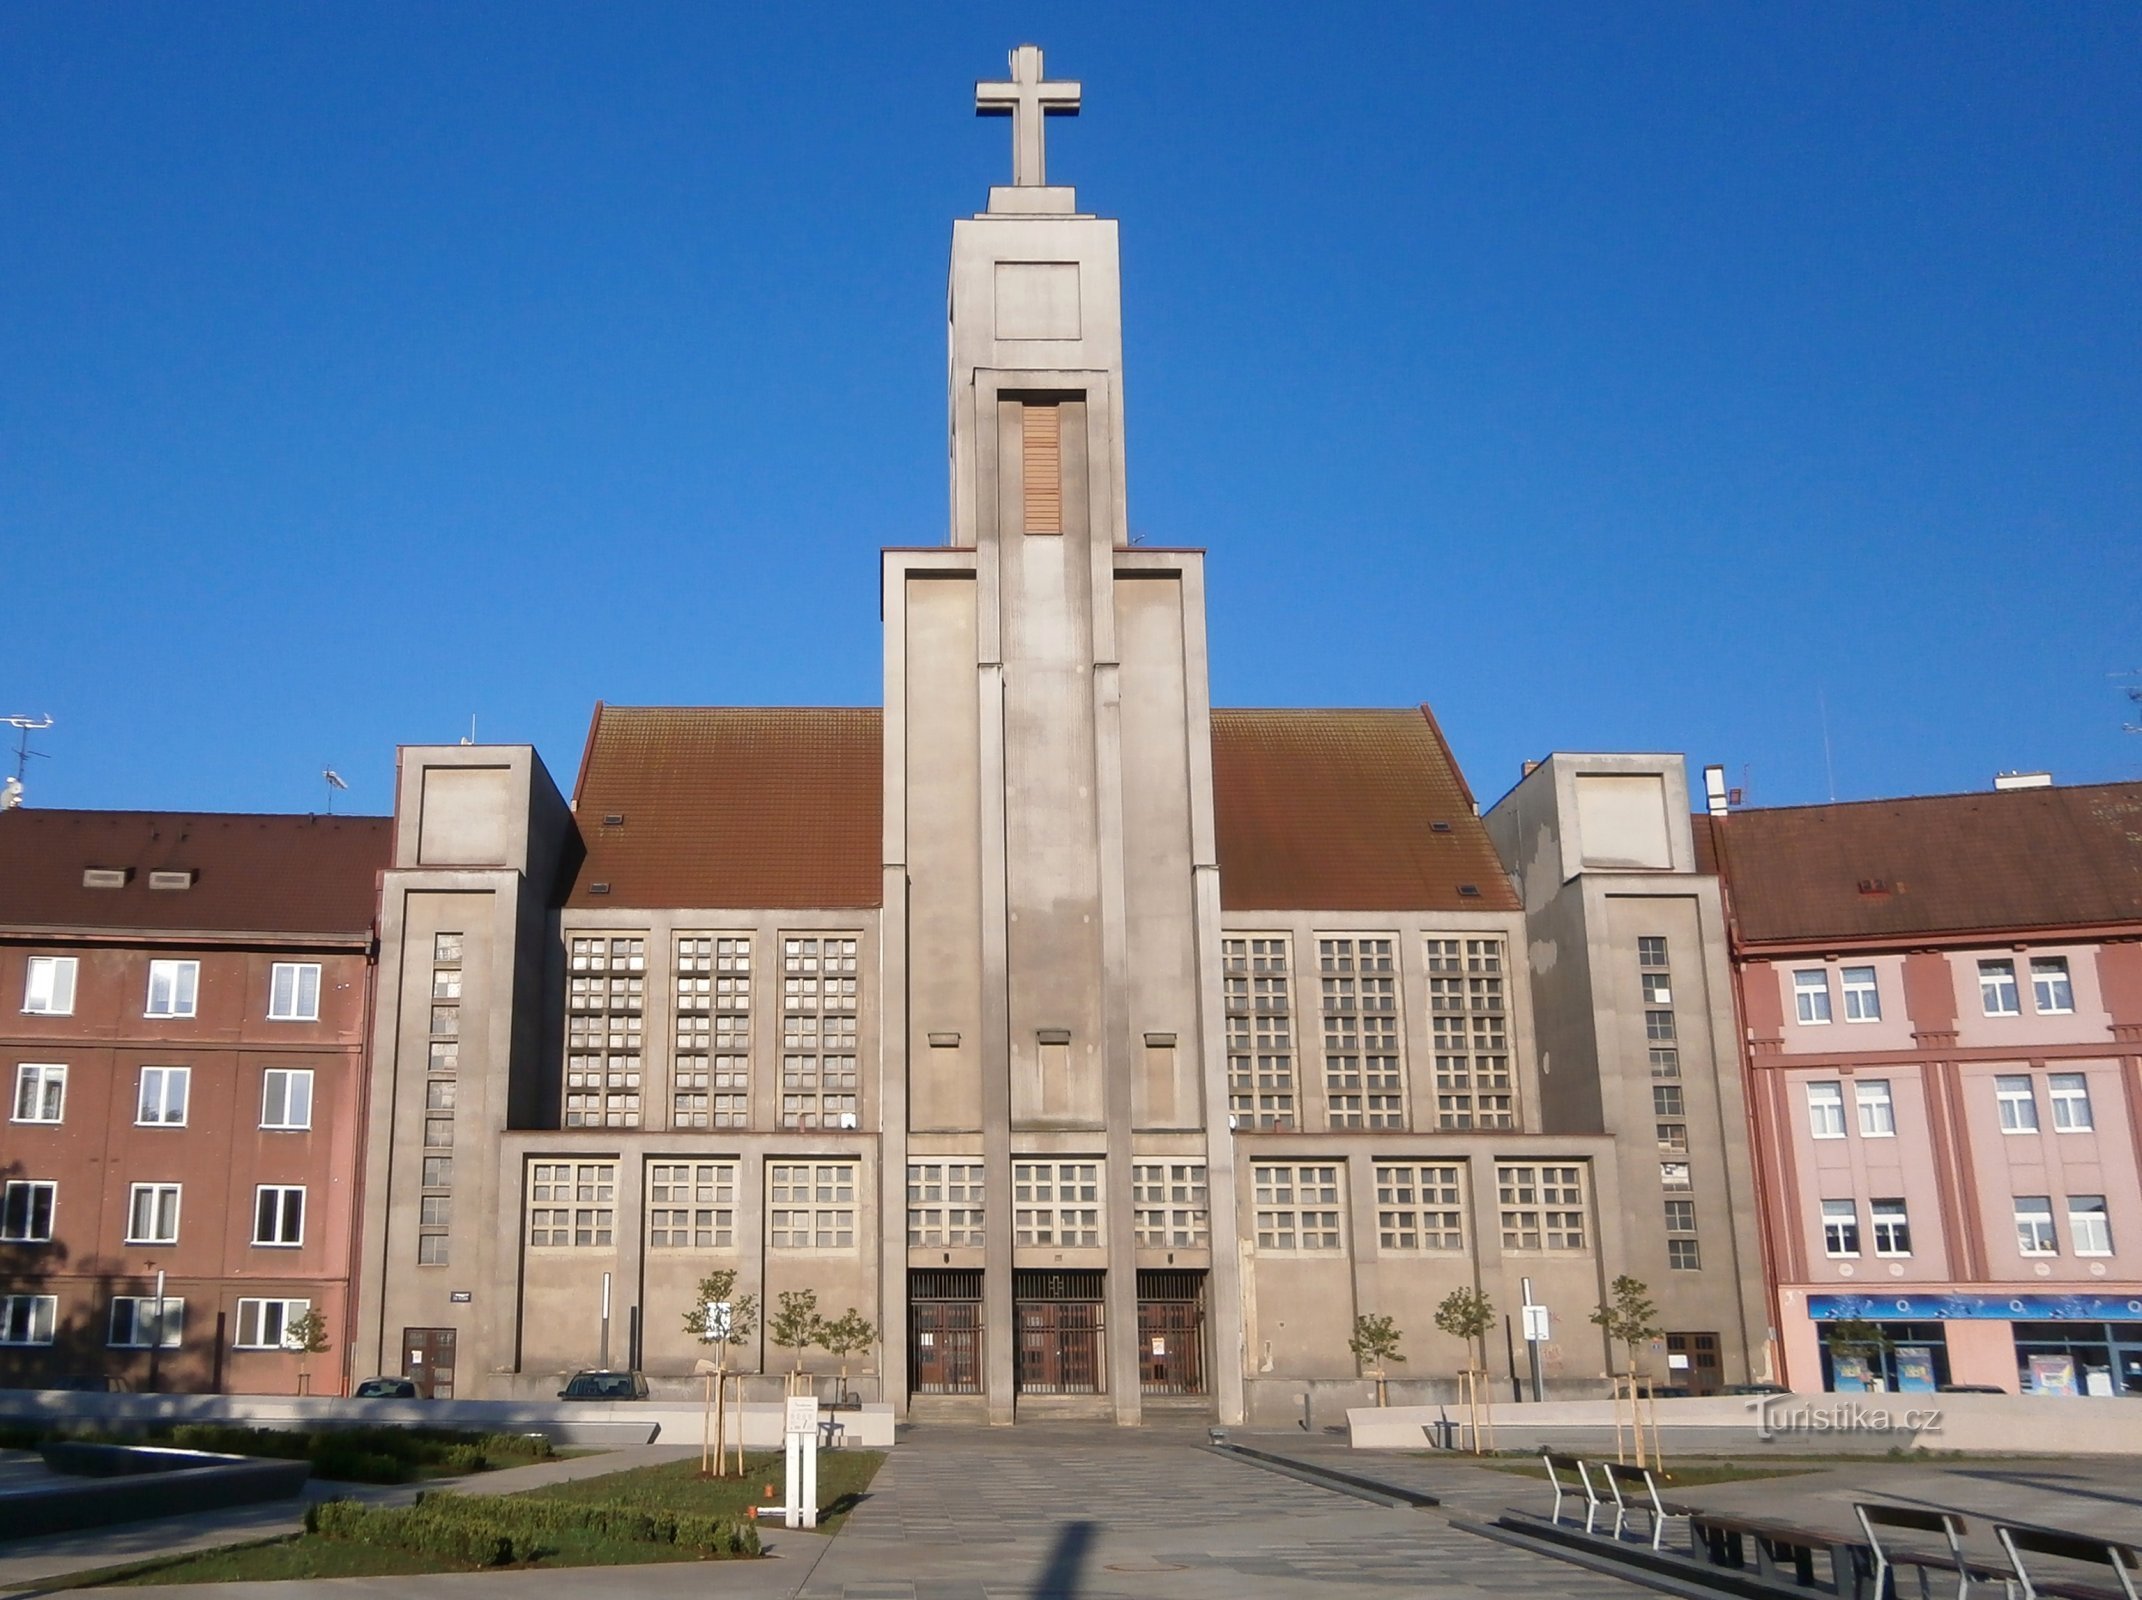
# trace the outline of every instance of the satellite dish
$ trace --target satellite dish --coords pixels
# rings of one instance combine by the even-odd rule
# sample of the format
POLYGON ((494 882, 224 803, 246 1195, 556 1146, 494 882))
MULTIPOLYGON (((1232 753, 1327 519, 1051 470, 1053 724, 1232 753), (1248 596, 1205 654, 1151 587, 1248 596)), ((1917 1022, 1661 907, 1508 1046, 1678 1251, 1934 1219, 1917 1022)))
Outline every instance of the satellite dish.
POLYGON ((0 809, 13 809, 21 807, 23 803, 24 787, 19 778, 10 775, 0 787, 0 809))

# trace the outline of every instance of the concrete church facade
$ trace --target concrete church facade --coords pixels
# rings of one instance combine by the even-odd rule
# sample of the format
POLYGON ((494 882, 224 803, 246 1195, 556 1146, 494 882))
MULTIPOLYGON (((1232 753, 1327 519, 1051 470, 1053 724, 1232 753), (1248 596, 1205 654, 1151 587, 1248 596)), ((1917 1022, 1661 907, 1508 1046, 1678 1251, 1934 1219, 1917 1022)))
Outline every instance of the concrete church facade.
MULTIPOLYGON (((1428 711, 1214 711, 1207 686, 1203 553, 1129 544, 1117 227, 1044 178, 1041 117, 1077 104, 1026 47, 977 104, 1014 113, 1015 180, 954 226, 950 286, 951 534, 943 547, 883 551, 884 708, 598 708, 570 803, 527 747, 408 747, 400 756, 392 867, 384 874, 356 1361, 465 1398, 548 1393, 564 1370, 602 1364, 682 1376, 700 1352, 680 1326, 698 1278, 723 1265, 765 1304, 801 1288, 878 1324, 883 1396, 909 1411, 997 1420, 1188 1409, 1265 1422, 1298 1415, 1305 1392, 1364 1393, 1347 1341, 1356 1313, 1388 1314, 1406 1331, 1407 1377, 1448 1375, 1465 1357, 1431 1322, 1450 1289, 1479 1286, 1513 1312, 1525 1277, 1558 1317, 1545 1373, 1555 1387, 1591 1392, 1608 1354, 1585 1318, 1617 1271, 1647 1276, 1669 1325, 1707 1337, 1714 1381, 1744 1380, 1760 1366, 1759 1272, 1734 1220, 1751 1215, 1735 1102, 1697 1126, 1695 1162, 1716 1187, 1713 1248, 1662 1273, 1655 1119, 1612 1113, 1611 1050, 1541 1071, 1527 905, 1428 711)), ((1692 935, 1682 959, 1718 963, 1702 1025, 1731 1027, 1722 942, 1692 935)))

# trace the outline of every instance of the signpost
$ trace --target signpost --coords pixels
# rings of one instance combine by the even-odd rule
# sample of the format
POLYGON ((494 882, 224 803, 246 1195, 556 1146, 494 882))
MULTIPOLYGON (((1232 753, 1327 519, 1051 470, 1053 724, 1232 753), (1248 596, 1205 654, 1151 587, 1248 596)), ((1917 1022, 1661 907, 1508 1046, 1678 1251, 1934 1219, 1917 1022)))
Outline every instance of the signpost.
POLYGON ((1543 1400, 1540 1347, 1551 1340, 1551 1318, 1547 1306, 1533 1303, 1531 1279, 1525 1276, 1521 1284, 1524 1303, 1522 1309, 1524 1339, 1527 1343, 1532 1397, 1534 1403, 1543 1400))
MULTIPOLYGON (((727 1301, 710 1301, 705 1302, 705 1328, 701 1339, 717 1346, 717 1360, 711 1363, 702 1359, 695 1364, 695 1371, 705 1378, 705 1413, 703 1417, 702 1476, 709 1476, 709 1455, 713 1456, 712 1476, 726 1476, 726 1348, 732 1329, 732 1305, 727 1301)), ((738 1474, 743 1475, 741 1414, 738 1448, 738 1474)))
POLYGON ((785 1403, 784 1426, 785 1464, 784 1523, 789 1528, 815 1528, 817 1524, 817 1454, 819 1445, 818 1400, 815 1395, 789 1396, 785 1403))

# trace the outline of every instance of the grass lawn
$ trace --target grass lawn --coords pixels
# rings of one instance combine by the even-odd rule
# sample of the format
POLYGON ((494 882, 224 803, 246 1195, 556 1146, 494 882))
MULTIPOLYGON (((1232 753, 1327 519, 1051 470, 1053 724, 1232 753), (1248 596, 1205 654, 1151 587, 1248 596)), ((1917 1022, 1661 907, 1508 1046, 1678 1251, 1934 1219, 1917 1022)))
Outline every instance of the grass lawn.
MULTIPOLYGON (((750 1506, 780 1506, 784 1459, 779 1452, 747 1454, 744 1478, 700 1479, 697 1458, 651 1466, 526 1491, 532 1497, 587 1501, 623 1501, 659 1509, 697 1512, 719 1516, 741 1516, 750 1506)), ((883 1460, 883 1452, 845 1449, 819 1452, 818 1481, 821 1532, 836 1532, 848 1511, 860 1500, 883 1460)))

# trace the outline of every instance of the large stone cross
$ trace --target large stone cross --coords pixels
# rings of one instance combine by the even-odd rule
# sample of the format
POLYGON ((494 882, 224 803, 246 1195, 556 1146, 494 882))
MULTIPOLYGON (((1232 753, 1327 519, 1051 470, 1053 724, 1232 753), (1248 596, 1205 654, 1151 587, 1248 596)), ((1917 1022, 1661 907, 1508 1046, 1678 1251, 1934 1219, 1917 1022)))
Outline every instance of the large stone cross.
POLYGON ((1014 121, 1014 186, 1045 186, 1044 116, 1078 114, 1080 83, 1043 81, 1043 54, 1039 46, 1020 45, 1011 52, 1009 60, 1012 82, 976 83, 976 111, 983 116, 1011 116, 1014 121))

